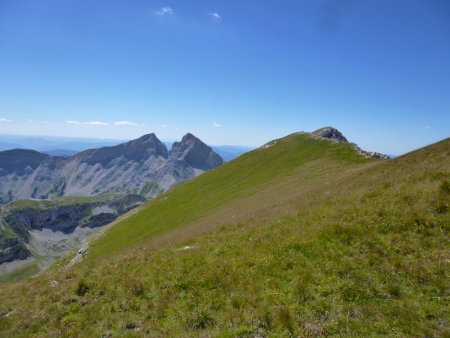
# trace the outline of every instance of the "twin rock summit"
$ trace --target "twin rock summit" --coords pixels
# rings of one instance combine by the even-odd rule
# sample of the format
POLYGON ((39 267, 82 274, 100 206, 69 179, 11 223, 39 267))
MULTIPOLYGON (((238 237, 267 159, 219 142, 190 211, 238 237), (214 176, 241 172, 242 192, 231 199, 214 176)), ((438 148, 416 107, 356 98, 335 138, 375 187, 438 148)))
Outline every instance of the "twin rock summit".
POLYGON ((79 196, 126 192, 140 194, 146 197, 153 197, 182 181, 192 178, 223 163, 222 158, 203 142, 191 134, 186 134, 180 142, 175 142, 170 150, 152 133, 131 141, 115 146, 87 150, 69 157, 50 156, 31 150, 18 149, 0 152, 0 195, 3 203, 11 200, 32 198, 43 199, 62 196, 79 196))

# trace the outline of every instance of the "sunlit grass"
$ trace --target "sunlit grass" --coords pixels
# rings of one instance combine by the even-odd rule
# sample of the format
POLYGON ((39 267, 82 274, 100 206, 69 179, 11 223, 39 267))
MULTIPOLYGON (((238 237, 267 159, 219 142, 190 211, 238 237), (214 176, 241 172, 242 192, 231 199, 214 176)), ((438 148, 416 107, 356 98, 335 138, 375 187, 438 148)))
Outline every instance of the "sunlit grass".
POLYGON ((0 288, 0 314, 13 314, 0 318, 0 328, 5 336, 103 336, 216 336, 220 337, 291 336, 430 336, 443 337, 450 334, 448 320, 449 280, 450 214, 448 210, 450 195, 450 139, 394 160, 369 161, 356 157, 346 146, 308 140, 299 134, 265 150, 258 150, 181 186, 151 203, 142 211, 120 223, 94 245, 90 258, 73 268, 53 271, 25 282, 0 288), (163 234, 170 244, 158 244, 156 234, 163 234), (209 231, 199 236, 196 231, 205 226, 209 231), (126 227, 138 239, 132 240, 126 234, 126 227), (189 231, 176 234, 183 225, 189 231), (215 221, 213 228, 206 226, 215 221))

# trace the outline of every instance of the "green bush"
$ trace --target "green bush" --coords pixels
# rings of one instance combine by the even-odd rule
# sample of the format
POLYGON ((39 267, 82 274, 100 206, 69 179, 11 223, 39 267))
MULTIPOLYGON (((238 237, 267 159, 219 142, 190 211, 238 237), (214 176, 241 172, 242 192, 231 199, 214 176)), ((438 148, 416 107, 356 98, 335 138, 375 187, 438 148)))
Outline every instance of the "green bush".
POLYGON ((83 280, 79 281, 76 289, 75 294, 82 297, 86 295, 87 292, 89 292, 89 287, 83 280))

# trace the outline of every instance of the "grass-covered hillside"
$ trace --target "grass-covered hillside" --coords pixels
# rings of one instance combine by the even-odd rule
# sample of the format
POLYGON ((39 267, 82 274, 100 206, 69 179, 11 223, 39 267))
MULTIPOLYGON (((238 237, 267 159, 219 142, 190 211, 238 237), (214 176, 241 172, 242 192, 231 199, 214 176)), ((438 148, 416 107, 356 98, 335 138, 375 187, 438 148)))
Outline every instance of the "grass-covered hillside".
POLYGON ((359 156, 349 144, 338 144, 312 138, 304 134, 294 134, 245 155, 172 190, 116 224, 92 244, 84 261, 71 267, 55 269, 27 281, 0 287, 0 336, 109 336, 199 337, 332 336, 413 336, 444 337, 450 335, 449 309, 450 139, 392 160, 369 160, 359 156))
POLYGON ((176 228, 181 229, 175 233, 171 232, 167 239, 172 242, 175 238, 179 240, 194 235, 219 224, 239 223, 255 217, 262 218, 278 215, 287 211, 290 206, 286 202, 294 197, 315 189, 320 185, 346 175, 350 171, 365 165, 372 165, 373 161, 368 160, 356 154, 352 146, 348 144, 338 144, 323 140, 319 141, 306 134, 294 134, 285 138, 274 141, 252 152, 245 154, 239 158, 180 186, 150 202, 145 209, 114 226, 105 237, 94 243, 89 257, 97 259, 141 244, 148 245, 149 240, 176 228))

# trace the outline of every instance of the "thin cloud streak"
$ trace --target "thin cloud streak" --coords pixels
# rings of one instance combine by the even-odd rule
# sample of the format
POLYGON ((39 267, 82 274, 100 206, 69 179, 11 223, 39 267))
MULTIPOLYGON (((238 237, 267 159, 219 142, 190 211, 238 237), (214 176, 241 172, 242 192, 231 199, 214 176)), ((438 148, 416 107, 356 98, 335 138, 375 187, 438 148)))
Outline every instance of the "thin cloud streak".
POLYGON ((155 14, 159 16, 169 15, 173 14, 173 9, 171 7, 167 6, 163 7, 162 6, 159 10, 155 11, 155 14))
POLYGON ((221 15, 217 12, 210 12, 209 15, 212 19, 213 21, 218 22, 222 20, 222 19, 221 15))
POLYGON ((84 124, 96 126, 105 126, 110 125, 109 123, 101 121, 92 121, 88 122, 85 122, 84 124))
POLYGON ((100 126, 106 126, 111 125, 107 122, 99 121, 92 121, 82 122, 75 120, 69 120, 64 122, 67 124, 78 125, 83 125, 100 126))
POLYGON ((115 124, 113 125, 118 126, 134 126, 139 124, 134 122, 128 121, 117 121, 113 123, 115 124))

